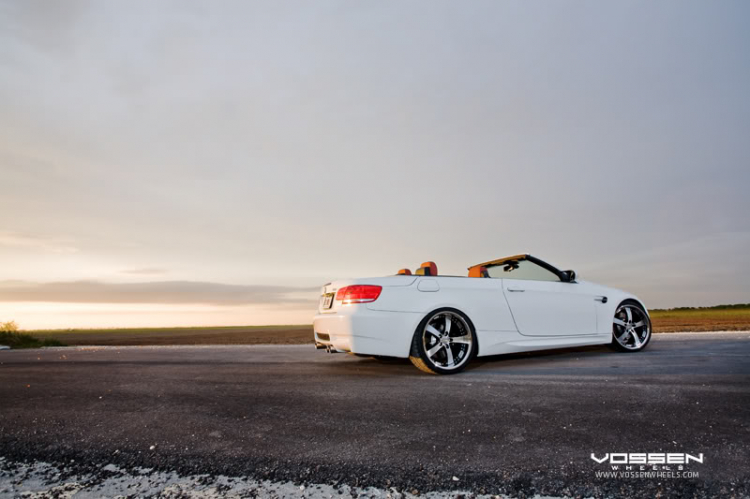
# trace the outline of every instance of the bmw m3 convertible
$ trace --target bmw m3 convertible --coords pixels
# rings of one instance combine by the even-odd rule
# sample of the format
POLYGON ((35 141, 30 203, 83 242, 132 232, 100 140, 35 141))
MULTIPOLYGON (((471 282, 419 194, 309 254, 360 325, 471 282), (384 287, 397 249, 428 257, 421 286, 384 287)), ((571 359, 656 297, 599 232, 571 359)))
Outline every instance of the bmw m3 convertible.
POLYGON ((440 275, 434 262, 425 262, 413 275, 409 269, 403 269, 393 276, 335 281, 323 286, 317 314, 314 319, 314 338, 316 347, 331 352, 346 352, 365 355, 408 358, 422 371, 435 374, 459 373, 474 357, 557 348, 605 344, 624 352, 641 351, 650 342, 651 322, 645 305, 633 295, 623 291, 580 280, 572 270, 563 271, 529 254, 522 254, 490 261, 469 267, 467 277, 440 275))

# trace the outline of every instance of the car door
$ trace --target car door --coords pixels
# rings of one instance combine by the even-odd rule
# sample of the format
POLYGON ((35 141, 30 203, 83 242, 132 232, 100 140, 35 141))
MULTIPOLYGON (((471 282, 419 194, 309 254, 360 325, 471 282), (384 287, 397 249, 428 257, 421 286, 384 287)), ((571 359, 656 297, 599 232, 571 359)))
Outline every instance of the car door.
POLYGON ((597 334, 595 297, 586 292, 586 288, 574 282, 564 282, 554 273, 528 260, 518 261, 512 268, 497 267, 494 274, 490 268, 490 275, 494 277, 502 275, 504 293, 519 332, 524 336, 572 336, 597 334))

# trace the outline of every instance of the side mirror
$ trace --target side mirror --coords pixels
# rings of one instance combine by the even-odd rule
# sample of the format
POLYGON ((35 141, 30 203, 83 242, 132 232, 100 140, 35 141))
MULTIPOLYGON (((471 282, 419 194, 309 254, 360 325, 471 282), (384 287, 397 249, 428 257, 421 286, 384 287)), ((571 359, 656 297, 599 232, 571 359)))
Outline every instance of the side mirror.
POLYGON ((573 270, 568 270, 563 272, 563 273, 567 278, 567 282, 575 282, 577 277, 575 271, 573 270))

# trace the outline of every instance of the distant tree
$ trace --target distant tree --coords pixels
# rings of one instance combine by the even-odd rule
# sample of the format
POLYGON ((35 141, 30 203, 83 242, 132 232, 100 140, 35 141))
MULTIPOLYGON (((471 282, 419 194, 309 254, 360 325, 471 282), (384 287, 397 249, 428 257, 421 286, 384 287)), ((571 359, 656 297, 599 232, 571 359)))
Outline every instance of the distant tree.
POLYGON ((6 321, 8 322, 4 322, 0 323, 0 332, 17 332, 19 328, 17 323, 14 321, 6 321))

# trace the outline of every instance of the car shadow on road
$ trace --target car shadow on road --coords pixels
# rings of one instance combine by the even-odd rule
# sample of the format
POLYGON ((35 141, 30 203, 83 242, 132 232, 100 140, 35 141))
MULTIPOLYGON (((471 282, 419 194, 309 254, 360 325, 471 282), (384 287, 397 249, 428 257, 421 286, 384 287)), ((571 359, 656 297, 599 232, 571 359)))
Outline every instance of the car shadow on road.
MULTIPOLYGON (((616 356, 621 355, 604 345, 578 347, 498 355, 476 358, 470 362, 465 371, 469 372, 479 369, 501 370, 505 367, 524 367, 531 368, 556 364, 562 364, 579 359, 584 359, 589 356, 593 359, 598 359, 602 355, 611 355, 616 356)), ((384 374, 396 373, 394 367, 399 367, 398 372, 401 372, 401 367, 408 368, 413 368, 409 359, 389 357, 379 357, 363 355, 357 355, 357 362, 340 363, 343 369, 354 367, 358 369, 365 367, 375 370, 382 370, 384 374)))
POLYGON ((543 365, 547 365, 561 363, 566 363, 573 360, 583 359, 584 361, 588 356, 592 359, 597 359, 602 355, 608 355, 618 356, 619 354, 606 345, 590 346, 545 350, 497 355, 475 358, 472 363, 467 366, 466 371, 473 370, 484 367, 509 367, 514 366, 537 367, 543 365))

